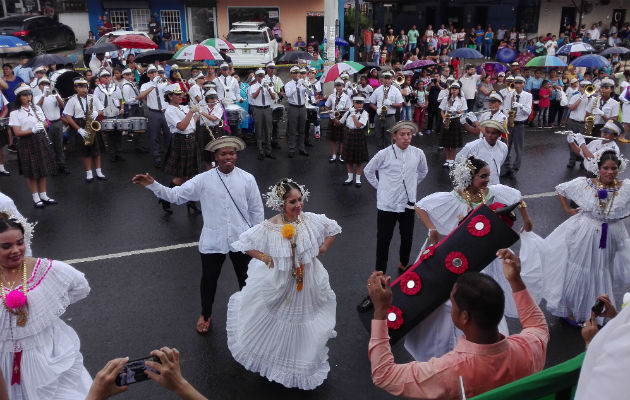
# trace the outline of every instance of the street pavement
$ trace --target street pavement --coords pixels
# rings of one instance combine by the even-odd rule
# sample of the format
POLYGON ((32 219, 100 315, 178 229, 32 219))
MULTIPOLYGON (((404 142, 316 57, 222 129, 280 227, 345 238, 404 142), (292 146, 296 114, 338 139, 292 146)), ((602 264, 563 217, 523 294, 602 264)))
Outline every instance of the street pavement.
MULTIPOLYGON (((13 176, 0 178, 0 190, 13 198, 24 215, 37 223, 33 247, 35 256, 72 261, 73 265, 86 274, 92 290, 87 298, 69 307, 62 318, 76 330, 81 340, 85 365, 93 377, 112 357, 128 356, 132 359, 147 356, 151 350, 166 345, 180 350, 183 375, 209 399, 351 399, 385 399, 393 397, 372 385, 367 350, 369 335, 357 318, 356 305, 366 294, 365 282, 374 267, 376 235, 375 190, 364 180, 363 187, 342 186, 346 176, 345 167, 339 163, 329 164, 329 146, 323 140, 310 149, 311 157, 286 158, 286 140, 276 160, 257 161, 255 148, 249 147, 239 154, 238 166, 254 174, 262 193, 280 178, 291 177, 307 186, 312 194, 305 210, 325 214, 339 222, 343 230, 321 260, 329 272, 331 285, 337 296, 337 337, 329 341, 330 374, 321 387, 309 392, 290 390, 246 370, 233 360, 227 346, 225 327, 227 300, 238 288, 230 261, 226 260, 216 296, 211 331, 202 337, 193 329, 200 312, 199 286, 200 260, 196 245, 202 224, 202 215, 188 215, 185 206, 175 206, 173 215, 165 217, 152 192, 130 183, 133 174, 148 172, 165 184, 169 178, 153 168, 150 155, 136 155, 126 143, 126 162, 110 163, 105 156, 103 169, 109 180, 86 184, 78 154, 69 155, 70 175, 50 177, 48 193, 60 203, 42 210, 34 208, 24 179, 18 175, 15 155, 9 155, 8 167, 13 176), (163 248, 176 245, 180 248, 163 248)), ((517 178, 503 181, 525 193, 535 232, 544 237, 565 219, 558 200, 552 194, 555 185, 583 174, 579 169, 569 170, 565 167, 568 157, 565 137, 551 132, 531 129, 527 132, 524 162, 517 178)), ((547 366, 557 364, 584 351, 580 331, 547 314, 552 333, 547 355, 547 366)), ((438 135, 415 137, 413 143, 426 151, 430 173, 419 187, 419 196, 452 189, 447 170, 442 167, 444 153, 437 150, 438 135)), ((175 397, 151 381, 130 386, 120 399, 170 399, 175 397)), ((428 232, 418 220, 415 225, 412 257, 416 256, 428 232)), ((396 234, 390 248, 389 274, 396 275, 398 238, 396 234)), ((411 361, 400 342, 393 349, 398 363, 411 361)), ((510 320, 512 332, 520 330, 518 320, 510 320)), ((274 213, 267 209, 264 216, 271 217, 274 213)), ((377 151, 370 142, 370 155, 377 151)), ((628 154, 628 145, 621 149, 628 154)))

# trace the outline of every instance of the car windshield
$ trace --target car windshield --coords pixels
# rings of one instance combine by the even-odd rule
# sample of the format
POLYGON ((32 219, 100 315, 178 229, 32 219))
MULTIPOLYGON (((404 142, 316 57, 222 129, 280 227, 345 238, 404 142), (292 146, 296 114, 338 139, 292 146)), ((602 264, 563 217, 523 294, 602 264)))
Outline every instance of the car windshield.
POLYGON ((17 27, 21 25, 24 19, 25 18, 21 18, 7 17, 8 18, 4 18, 0 19, 0 27, 17 27))
POLYGON ((253 43, 257 44, 266 43, 263 32, 243 31, 232 31, 228 33, 227 39, 230 43, 237 44, 237 43, 244 44, 248 44, 253 43))

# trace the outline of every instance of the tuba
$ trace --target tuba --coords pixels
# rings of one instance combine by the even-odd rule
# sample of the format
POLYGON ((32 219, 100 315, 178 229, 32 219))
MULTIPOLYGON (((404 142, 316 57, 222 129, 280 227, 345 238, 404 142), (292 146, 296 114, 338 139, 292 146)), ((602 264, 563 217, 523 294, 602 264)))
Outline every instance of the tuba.
POLYGON ((84 146, 92 146, 96 139, 96 134, 101 131, 101 124, 97 120, 93 119, 92 115, 93 111, 93 96, 89 100, 89 106, 86 112, 85 119, 86 120, 85 129, 88 133, 88 135, 84 142, 84 146))
POLYGON ((508 85, 507 89, 511 95, 511 106, 509 111, 508 112, 508 128, 510 129, 514 128, 515 124, 516 109, 514 107, 514 100, 515 86, 513 82, 508 85))

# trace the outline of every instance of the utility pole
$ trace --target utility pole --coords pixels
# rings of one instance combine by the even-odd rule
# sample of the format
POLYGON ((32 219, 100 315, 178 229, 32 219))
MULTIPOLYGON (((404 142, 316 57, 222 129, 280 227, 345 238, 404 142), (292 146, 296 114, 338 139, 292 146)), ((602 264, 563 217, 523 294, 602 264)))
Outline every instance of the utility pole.
POLYGON ((359 19, 360 9, 359 0, 355 0, 354 11, 354 52, 354 56, 352 61, 358 61, 359 47, 358 45, 359 41, 359 19))
POLYGON ((324 9, 324 39, 326 40, 325 49, 326 58, 327 62, 335 63, 335 47, 336 25, 339 16, 338 12, 338 0, 325 0, 324 9))

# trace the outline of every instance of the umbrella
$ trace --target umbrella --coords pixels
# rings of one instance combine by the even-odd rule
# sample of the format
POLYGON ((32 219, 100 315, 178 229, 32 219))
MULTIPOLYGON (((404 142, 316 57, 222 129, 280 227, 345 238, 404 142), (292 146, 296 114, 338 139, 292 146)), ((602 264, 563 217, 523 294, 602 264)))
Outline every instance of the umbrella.
POLYGON ((569 55, 572 53, 576 53, 593 52, 596 50, 590 44, 582 42, 575 42, 564 45, 557 50, 556 55, 569 55))
POLYGON ((516 62, 518 62, 520 66, 524 66, 525 65, 534 57, 533 54, 529 53, 530 52, 526 52, 524 53, 520 53, 516 58, 516 62))
POLYGON ((0 54, 4 54, 26 52, 31 52, 34 50, 26 42, 14 36, 8 36, 2 35, 0 38, 0 54))
POLYGON ((289 51, 284 54, 278 61, 281 61, 290 63, 295 62, 300 59, 305 60, 313 60, 313 56, 310 54, 306 52, 302 51, 289 51))
POLYGON ((624 47, 620 47, 614 46, 616 47, 611 47, 606 49, 600 53, 598 54, 601 56, 605 56, 615 54, 625 54, 629 52, 630 52, 630 50, 624 47))
POLYGON ((483 64, 476 67, 476 70, 478 74, 482 74, 482 68, 489 72, 493 72, 497 74, 500 72, 505 72, 509 69, 506 66, 498 62, 487 62, 483 64))
POLYGON ((447 55, 454 58, 466 58, 470 59, 483 58, 485 57, 478 51, 474 49, 466 48, 459 48, 457 49, 452 51, 447 55))
POLYGON ((211 60, 223 60, 217 49, 211 46, 204 45, 198 44, 190 45, 183 48, 176 52, 173 56, 174 59, 188 61, 211 60))
POLYGON ((149 38, 142 35, 130 34, 120 36, 111 42, 118 46, 122 48, 139 49, 155 49, 159 46, 149 38))
POLYGON ((335 40, 335 45, 338 46, 349 46, 349 43, 343 39, 339 37, 336 37, 335 40))
POLYGON ((168 60, 172 58, 174 53, 171 51, 157 49, 159 50, 152 50, 145 52, 141 53, 135 57, 135 62, 143 64, 151 64, 156 61, 163 61, 168 60))
POLYGON ((505 63, 509 63, 513 62, 516 58, 518 54, 516 50, 506 47, 505 48, 499 49, 497 52, 496 57, 497 61, 505 63))
POLYGON ((373 68, 380 72, 381 68, 381 67, 372 62, 359 62, 360 64, 364 66, 369 70, 373 69, 373 68))
POLYGON ((559 58, 555 56, 539 56, 531 59, 524 67, 567 67, 567 64, 559 58))
POLYGON ((343 73, 354 74, 366 67, 356 62, 349 61, 347 62, 341 62, 334 65, 327 69, 322 75, 323 76, 319 79, 324 83, 333 81, 337 78, 343 73))
POLYGON ((110 52, 118 51, 118 47, 114 44, 110 42, 105 42, 107 43, 103 43, 96 45, 92 46, 88 48, 84 49, 83 53, 86 54, 98 54, 110 52))
POLYGON ((224 39, 216 38, 209 38, 200 43, 203 45, 210 46, 219 49, 225 49, 232 50, 236 48, 231 44, 231 43, 224 39))
POLYGON ((417 69, 437 64, 432 60, 418 60, 407 64, 403 67, 403 70, 410 70, 417 69))
POLYGON ((601 55, 589 54, 590 55, 585 55, 577 58, 573 60, 570 64, 576 67, 583 67, 592 68, 601 67, 605 67, 610 65, 610 61, 601 55))
POLYGON ((69 58, 54 54, 42 54, 44 55, 39 55, 33 58, 26 63, 25 66, 26 67, 36 68, 43 65, 53 65, 62 64, 64 65, 72 62, 69 58))

